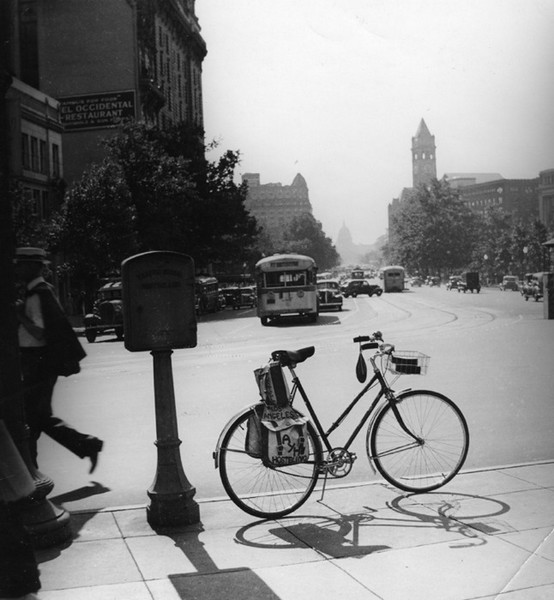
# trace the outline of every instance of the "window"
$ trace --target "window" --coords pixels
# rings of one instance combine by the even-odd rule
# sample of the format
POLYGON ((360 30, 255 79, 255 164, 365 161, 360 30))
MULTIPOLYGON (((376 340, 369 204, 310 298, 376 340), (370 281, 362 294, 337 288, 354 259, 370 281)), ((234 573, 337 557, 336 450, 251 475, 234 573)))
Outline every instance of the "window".
POLYGON ((22 134, 22 141, 21 154, 22 152, 21 160, 23 168, 28 169, 30 168, 30 151, 29 136, 26 134, 22 134))
POLYGON ((59 146, 56 144, 52 144, 52 173, 51 173, 53 177, 60 177, 60 163, 59 146))
POLYGON ((39 162, 38 151, 39 153, 38 139, 35 137, 31 137, 31 160, 30 169, 34 171, 39 171, 39 162))
POLYGON ((46 141, 40 139, 39 144, 39 172, 45 174, 43 173, 47 173, 47 152, 46 141))

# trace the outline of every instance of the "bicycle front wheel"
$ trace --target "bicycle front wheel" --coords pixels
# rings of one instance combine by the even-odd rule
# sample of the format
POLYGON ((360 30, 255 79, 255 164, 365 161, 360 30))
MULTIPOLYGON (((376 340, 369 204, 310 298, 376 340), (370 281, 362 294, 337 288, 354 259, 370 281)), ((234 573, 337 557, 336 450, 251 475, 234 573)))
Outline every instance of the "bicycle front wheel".
POLYGON ((388 482, 405 491, 418 493, 430 491, 438 488, 450 481, 459 471, 463 465, 467 455, 469 443, 469 433, 466 421, 460 409, 447 397, 436 392, 412 390, 398 395, 395 406, 408 432, 402 427, 391 404, 386 404, 376 418, 372 428, 368 429, 366 444, 368 455, 380 473, 388 482))
POLYGON ((241 509, 252 515, 264 518, 276 518, 289 514, 301 506, 308 498, 316 485, 321 461, 321 446, 315 430, 309 421, 307 425, 307 441, 309 457, 307 462, 280 467, 270 466, 260 457, 256 457, 246 451, 247 445, 248 419, 257 413, 253 409, 241 415, 232 423, 224 437, 220 449, 219 469, 222 483, 231 500, 241 509))

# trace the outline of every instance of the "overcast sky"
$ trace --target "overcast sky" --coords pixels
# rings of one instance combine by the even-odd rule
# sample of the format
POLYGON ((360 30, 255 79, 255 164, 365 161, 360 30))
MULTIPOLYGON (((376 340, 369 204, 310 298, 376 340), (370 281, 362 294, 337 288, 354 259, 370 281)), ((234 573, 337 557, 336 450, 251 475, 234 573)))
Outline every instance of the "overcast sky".
POLYGON ((356 243, 372 243, 387 230, 387 204, 412 182, 410 141, 423 117, 436 140, 438 177, 448 172, 497 172, 506 178, 534 178, 543 169, 554 168, 554 0, 196 0, 196 10, 208 50, 203 72, 204 114, 207 141, 218 139, 221 150, 239 150, 243 158, 238 172, 260 172, 261 183, 279 182, 288 186, 299 172, 308 184, 314 215, 334 242, 344 222, 356 243))

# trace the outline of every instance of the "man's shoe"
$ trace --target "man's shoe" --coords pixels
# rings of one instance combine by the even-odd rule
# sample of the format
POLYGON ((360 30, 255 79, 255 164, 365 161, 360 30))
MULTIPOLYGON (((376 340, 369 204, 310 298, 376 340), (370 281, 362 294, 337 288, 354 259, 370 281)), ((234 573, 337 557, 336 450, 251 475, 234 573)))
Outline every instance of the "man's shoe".
POLYGON ((97 466, 98 461, 99 457, 99 454, 102 450, 103 446, 103 442, 97 438, 94 442, 93 447, 90 452, 88 456, 91 462, 91 466, 89 472, 90 474, 93 473, 97 466))

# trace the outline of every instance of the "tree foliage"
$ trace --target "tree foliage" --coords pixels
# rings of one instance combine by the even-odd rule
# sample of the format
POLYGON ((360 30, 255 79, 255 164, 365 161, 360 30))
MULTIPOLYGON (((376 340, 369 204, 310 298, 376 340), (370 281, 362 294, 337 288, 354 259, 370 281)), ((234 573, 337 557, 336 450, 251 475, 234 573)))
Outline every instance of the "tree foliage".
POLYGON ((393 247, 389 247, 392 262, 401 264, 410 270, 426 274, 443 273, 462 268, 469 263, 475 241, 476 218, 444 180, 434 180, 428 188, 423 186, 418 188, 414 196, 403 202, 393 216, 391 237, 394 241, 393 247))
POLYGON ((330 238, 326 236, 322 228, 322 224, 318 221, 310 213, 306 213, 293 219, 289 227, 285 230, 284 235, 283 243, 285 251, 303 254, 311 257, 314 259, 320 270, 327 270, 332 268, 340 263, 340 257, 330 238))
POLYGON ((238 152, 228 151, 214 164, 205 159, 201 132, 180 126, 165 130, 135 122, 125 123, 116 135, 105 141, 106 155, 101 165, 95 165, 84 175, 67 196, 53 232, 52 245, 65 253, 69 269, 80 278, 88 274, 98 277, 117 269, 123 259, 135 253, 153 250, 168 250, 185 253, 193 257, 198 269, 206 268, 212 262, 242 262, 253 249, 257 231, 257 224, 244 208, 246 189, 234 183, 233 176, 240 157, 238 152))
POLYGON ((402 264, 411 272, 426 275, 439 274, 444 276, 466 270, 478 270, 491 282, 498 282, 506 273, 523 276, 524 272, 545 270, 549 268, 548 250, 542 245, 550 236, 547 227, 538 220, 528 221, 515 220, 499 207, 491 207, 482 215, 475 214, 463 203, 444 180, 434 180, 429 188, 420 187, 413 196, 400 204, 392 218, 389 242, 382 248, 387 262, 402 264))

